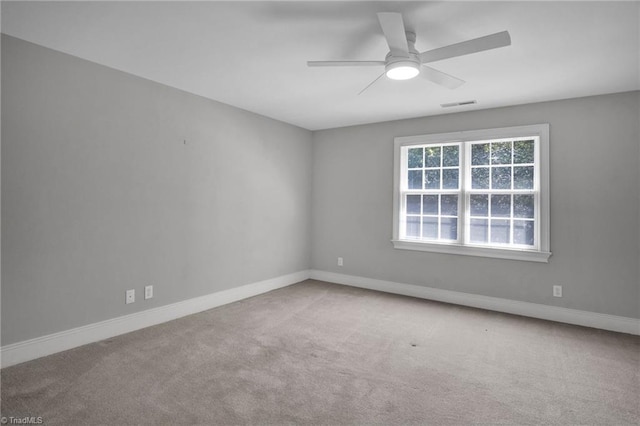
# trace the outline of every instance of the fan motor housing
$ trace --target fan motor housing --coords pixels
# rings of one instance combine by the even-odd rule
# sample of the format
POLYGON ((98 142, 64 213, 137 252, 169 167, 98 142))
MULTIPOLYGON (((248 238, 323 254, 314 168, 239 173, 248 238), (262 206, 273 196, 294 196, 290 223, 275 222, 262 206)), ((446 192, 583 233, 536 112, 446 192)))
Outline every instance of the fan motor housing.
POLYGON ((406 32, 409 55, 408 53, 408 57, 404 56, 394 56, 390 51, 385 58, 385 72, 387 76, 392 79, 399 80, 411 79, 419 74, 421 62, 419 57, 419 53, 416 49, 414 45, 416 38, 415 33, 410 32, 406 32))

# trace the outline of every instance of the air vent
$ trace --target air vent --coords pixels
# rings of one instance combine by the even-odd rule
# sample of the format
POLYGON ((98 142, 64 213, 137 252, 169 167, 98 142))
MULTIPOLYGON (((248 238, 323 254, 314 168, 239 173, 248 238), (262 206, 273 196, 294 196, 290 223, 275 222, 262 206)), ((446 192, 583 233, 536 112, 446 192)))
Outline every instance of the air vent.
POLYGON ((465 101, 452 103, 442 104, 441 105, 442 108, 447 108, 459 106, 463 106, 476 104, 478 102, 475 100, 471 100, 469 101, 465 101))

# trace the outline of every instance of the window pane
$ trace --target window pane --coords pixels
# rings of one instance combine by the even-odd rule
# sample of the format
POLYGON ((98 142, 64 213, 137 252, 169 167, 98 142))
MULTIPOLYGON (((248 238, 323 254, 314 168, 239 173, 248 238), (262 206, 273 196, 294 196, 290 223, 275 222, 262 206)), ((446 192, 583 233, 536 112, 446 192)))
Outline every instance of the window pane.
POLYGON ((441 195, 441 215, 457 216, 458 210, 458 195, 441 195))
POLYGON ((534 163, 534 143, 533 139, 528 141, 518 141, 514 142, 514 163, 534 163))
POLYGON ((491 220, 491 243, 503 243, 505 244, 510 242, 510 221, 501 219, 499 220, 491 220))
POLYGON ((470 197, 470 214, 473 216, 481 216, 488 217, 488 195, 484 194, 471 194, 470 197))
POLYGON ((511 195, 491 195, 491 217, 511 217, 511 195))
POLYGON ((472 151, 472 165, 489 165, 489 160, 490 144, 485 143, 483 144, 473 144, 471 149, 472 151))
POLYGON ((420 216, 407 216, 406 221, 406 237, 419 238, 420 236, 420 216))
POLYGON ((496 143, 491 143, 491 164, 511 164, 511 142, 500 142, 496 143))
POLYGON ((438 239, 438 221, 437 217, 423 217, 423 232, 422 237, 429 239, 438 239))
POLYGON ((426 170, 425 173, 425 188, 428 189, 440 189, 440 171, 439 169, 437 170, 426 170))
POLYGON ((458 189, 458 183, 459 169, 443 169, 443 189, 458 189))
POLYGON ((511 189, 511 167, 493 167, 492 170, 492 179, 491 177, 492 185, 492 189, 511 189))
POLYGON ((424 195, 423 198, 423 214, 430 214, 437 215, 438 213, 438 195, 424 195))
POLYGON ((489 189, 489 168, 472 168, 472 189, 489 189))
POLYGON ((459 165, 459 146, 444 146, 443 149, 443 167, 451 167, 459 165))
POLYGON ((514 244, 534 245, 534 221, 528 221, 514 220, 514 244))
POLYGON ((523 167, 514 167, 514 189, 533 189, 534 175, 534 166, 525 166, 523 167))
POLYGON ((409 214, 418 214, 418 216, 421 212, 421 196, 419 195, 407 195, 406 204, 406 213, 409 214))
POLYGON ((408 188, 411 189, 422 189, 422 180, 423 182, 422 174, 422 170, 409 170, 408 173, 408 188))
POLYGON ((453 240, 457 240, 457 218, 441 218, 441 239, 453 240))
POLYGON ((514 195, 514 217, 521 218, 534 218, 534 195, 514 195))
POLYGON ((488 240, 488 220, 484 219, 470 219, 470 241, 473 243, 486 243, 488 240))
POLYGON ((426 167, 440 167, 441 165, 440 161, 441 153, 441 147, 429 147, 425 148, 425 154, 426 167))
POLYGON ((423 168, 423 148, 412 148, 408 150, 408 168, 423 168))

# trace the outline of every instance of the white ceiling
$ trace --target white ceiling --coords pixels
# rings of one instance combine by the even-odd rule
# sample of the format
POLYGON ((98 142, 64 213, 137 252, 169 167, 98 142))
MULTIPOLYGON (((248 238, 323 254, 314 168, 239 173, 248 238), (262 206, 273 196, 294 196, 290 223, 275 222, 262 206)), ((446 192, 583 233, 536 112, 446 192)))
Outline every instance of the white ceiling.
POLYGON ((2 2, 2 32, 16 37, 177 88, 312 130, 373 122, 640 89, 640 2, 339 2, 271 2, 2 2), (393 81, 382 78, 361 96, 357 93, 384 71, 379 68, 308 68, 305 61, 346 59, 383 60, 388 50, 375 14, 382 11, 402 12, 407 28, 417 33, 416 48, 423 51, 505 30, 511 32, 512 46, 429 64, 467 82, 453 91, 419 78, 407 81, 393 81), (477 99, 478 105, 443 109, 439 104, 477 99))

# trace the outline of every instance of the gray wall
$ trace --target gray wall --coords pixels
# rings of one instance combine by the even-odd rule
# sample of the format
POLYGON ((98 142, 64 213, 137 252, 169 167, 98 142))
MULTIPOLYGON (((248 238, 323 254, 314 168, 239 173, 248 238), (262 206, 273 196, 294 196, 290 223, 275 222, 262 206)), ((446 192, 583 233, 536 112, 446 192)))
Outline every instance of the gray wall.
POLYGON ((640 317, 639 275, 640 175, 639 92, 617 94, 351 127, 315 132, 313 137, 312 268, 327 271, 378 279, 636 318, 640 317), (548 264, 397 250, 392 247, 392 178, 394 137, 530 124, 550 122, 551 242, 552 256, 548 264), (563 285, 564 298, 552 298, 553 284, 563 285), (344 267, 338 267, 335 260, 339 256, 344 257, 344 267))
POLYGON ((640 317, 640 175, 639 92, 627 93, 329 130, 314 133, 2 35, 2 346, 12 343, 309 268, 630 317, 640 317), (391 218, 393 137, 535 123, 551 123, 551 262, 544 264, 395 250, 391 246, 391 218), (124 292, 131 287, 137 289, 137 303, 124 305, 124 292), (551 285, 563 284, 564 298, 551 298, 551 285), (153 283, 155 298, 144 302, 142 288, 153 283), (345 267, 336 267, 337 255, 345 258, 345 267))
POLYGON ((311 132, 2 35, 2 346, 27 339, 310 268, 310 241, 311 132), (144 302, 142 291, 145 284, 154 284, 155 298, 144 302), (136 288, 136 303, 124 305, 125 289, 136 288))

